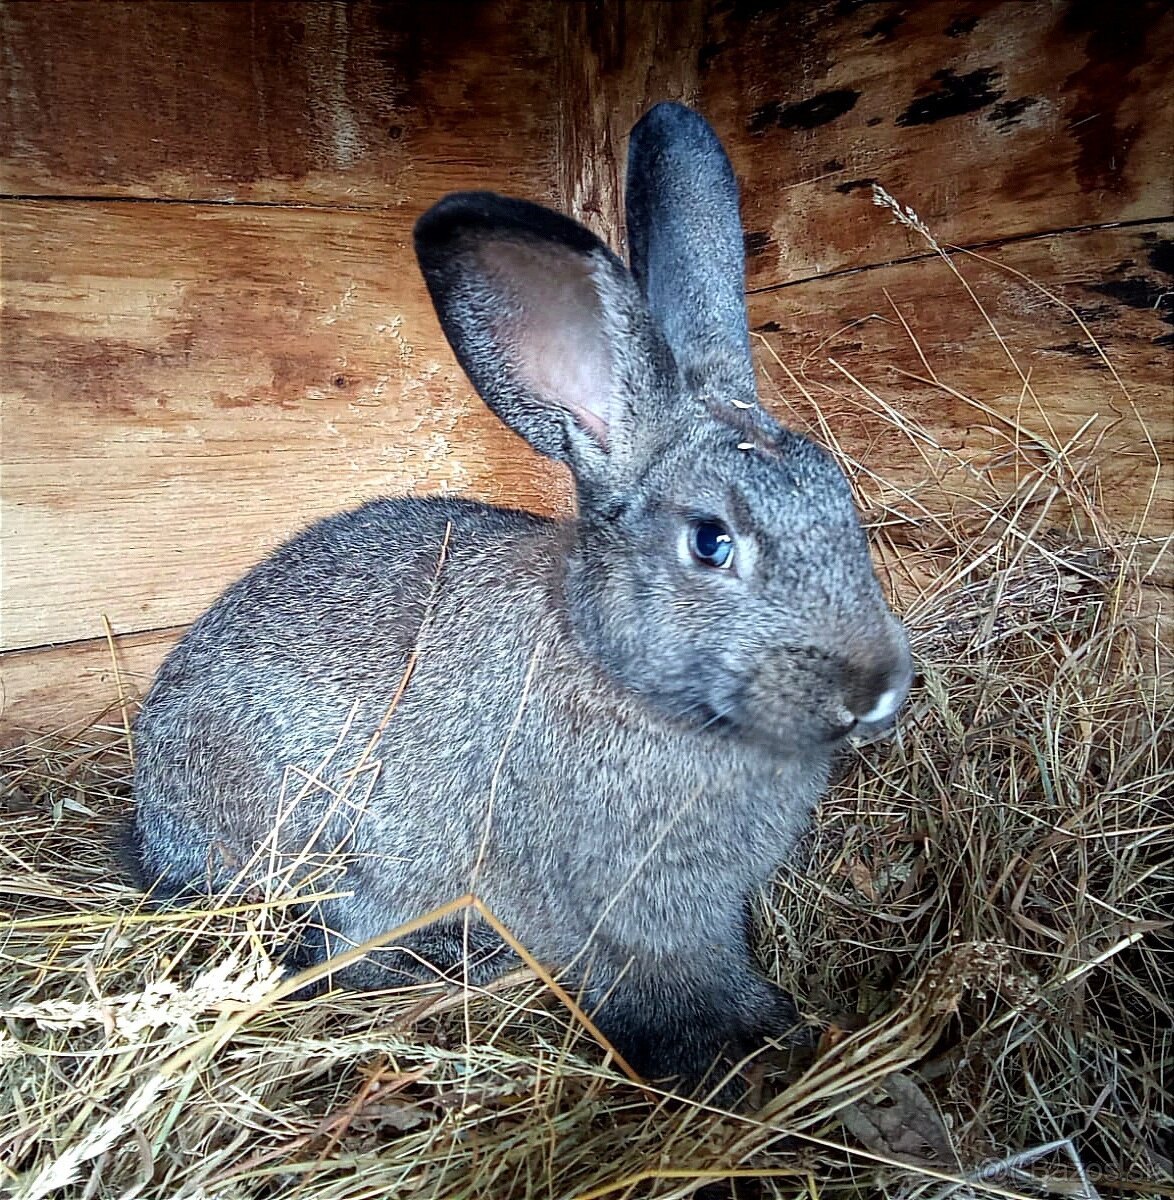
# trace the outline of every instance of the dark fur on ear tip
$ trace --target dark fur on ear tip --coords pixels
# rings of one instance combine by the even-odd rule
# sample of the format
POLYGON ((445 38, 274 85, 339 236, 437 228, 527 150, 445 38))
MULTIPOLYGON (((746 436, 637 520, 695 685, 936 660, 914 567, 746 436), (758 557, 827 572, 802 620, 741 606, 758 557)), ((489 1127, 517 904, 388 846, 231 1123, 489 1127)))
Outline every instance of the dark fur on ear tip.
POLYGON ((540 205, 486 191, 452 193, 437 202, 417 219, 414 229, 415 251, 427 278, 429 270, 446 265, 445 257, 463 237, 471 235, 502 237, 517 236, 526 239, 555 242, 584 255, 600 250, 610 253, 600 240, 582 225, 568 217, 540 205))
MULTIPOLYGON (((725 160, 725 153, 717 136, 705 118, 694 109, 675 101, 662 101, 648 110, 631 130, 631 143, 678 144, 692 143, 695 150, 717 150, 725 160)), ((636 152, 640 153, 643 147, 639 146, 636 152)))

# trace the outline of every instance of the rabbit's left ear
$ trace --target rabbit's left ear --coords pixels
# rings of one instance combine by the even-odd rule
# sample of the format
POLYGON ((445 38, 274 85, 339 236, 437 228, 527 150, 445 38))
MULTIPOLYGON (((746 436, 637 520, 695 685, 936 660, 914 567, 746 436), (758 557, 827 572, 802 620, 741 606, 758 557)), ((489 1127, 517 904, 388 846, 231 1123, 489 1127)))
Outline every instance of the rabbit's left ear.
POLYGON ((744 299, 745 257, 737 185, 730 163, 714 131, 699 114, 680 104, 667 102, 656 105, 635 125, 630 136, 625 204, 632 270, 687 382, 695 391, 753 402, 756 390, 744 299))
POLYGON ((540 206, 487 193, 459 193, 446 197, 421 217, 415 226, 415 244, 420 265, 443 329, 464 369, 492 411, 540 452, 570 465, 582 489, 613 492, 623 488, 663 422, 661 413, 678 391, 678 375, 668 348, 632 275, 598 239, 578 223, 540 206))

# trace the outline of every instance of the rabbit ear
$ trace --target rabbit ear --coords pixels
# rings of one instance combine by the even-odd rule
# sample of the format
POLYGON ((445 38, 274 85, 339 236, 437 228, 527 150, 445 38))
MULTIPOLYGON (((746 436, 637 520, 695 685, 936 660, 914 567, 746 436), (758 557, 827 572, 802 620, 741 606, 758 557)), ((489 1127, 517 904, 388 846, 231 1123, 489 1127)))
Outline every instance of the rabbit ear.
POLYGON ((756 394, 744 298, 745 262, 737 186, 730 163, 714 131, 699 114, 679 104, 667 102, 656 105, 635 125, 630 136, 625 206, 632 270, 687 382, 695 389, 752 401, 756 394))
POLYGON ((419 219, 415 228, 415 250, 442 327, 460 363, 492 411, 540 452, 570 465, 580 484, 615 482, 641 431, 652 423, 646 412, 638 422, 632 404, 653 404, 666 383, 677 379, 675 364, 631 274, 602 243, 581 225, 548 209, 490 193, 457 193, 444 198, 419 219))

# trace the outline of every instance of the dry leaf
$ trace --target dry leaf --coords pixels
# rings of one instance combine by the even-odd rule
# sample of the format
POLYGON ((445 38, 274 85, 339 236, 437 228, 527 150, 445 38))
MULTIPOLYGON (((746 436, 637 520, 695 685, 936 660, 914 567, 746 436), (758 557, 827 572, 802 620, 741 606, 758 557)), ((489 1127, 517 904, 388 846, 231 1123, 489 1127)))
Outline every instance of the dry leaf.
POLYGON ((838 1115, 843 1124, 867 1149, 916 1166, 954 1166, 949 1135, 936 1109, 909 1073, 895 1073, 887 1078, 877 1090, 868 1097, 842 1109, 838 1115))

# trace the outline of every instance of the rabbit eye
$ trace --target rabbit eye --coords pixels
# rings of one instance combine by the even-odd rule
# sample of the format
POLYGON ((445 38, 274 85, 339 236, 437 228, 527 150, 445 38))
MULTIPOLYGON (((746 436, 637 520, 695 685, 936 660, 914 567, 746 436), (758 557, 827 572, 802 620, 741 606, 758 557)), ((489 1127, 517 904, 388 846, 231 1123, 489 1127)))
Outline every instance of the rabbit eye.
POLYGON ((689 547, 692 555, 697 562, 706 566, 722 569, 729 569, 733 564, 735 553, 734 539, 727 527, 722 522, 715 520, 697 520, 691 523, 689 538, 689 547))

